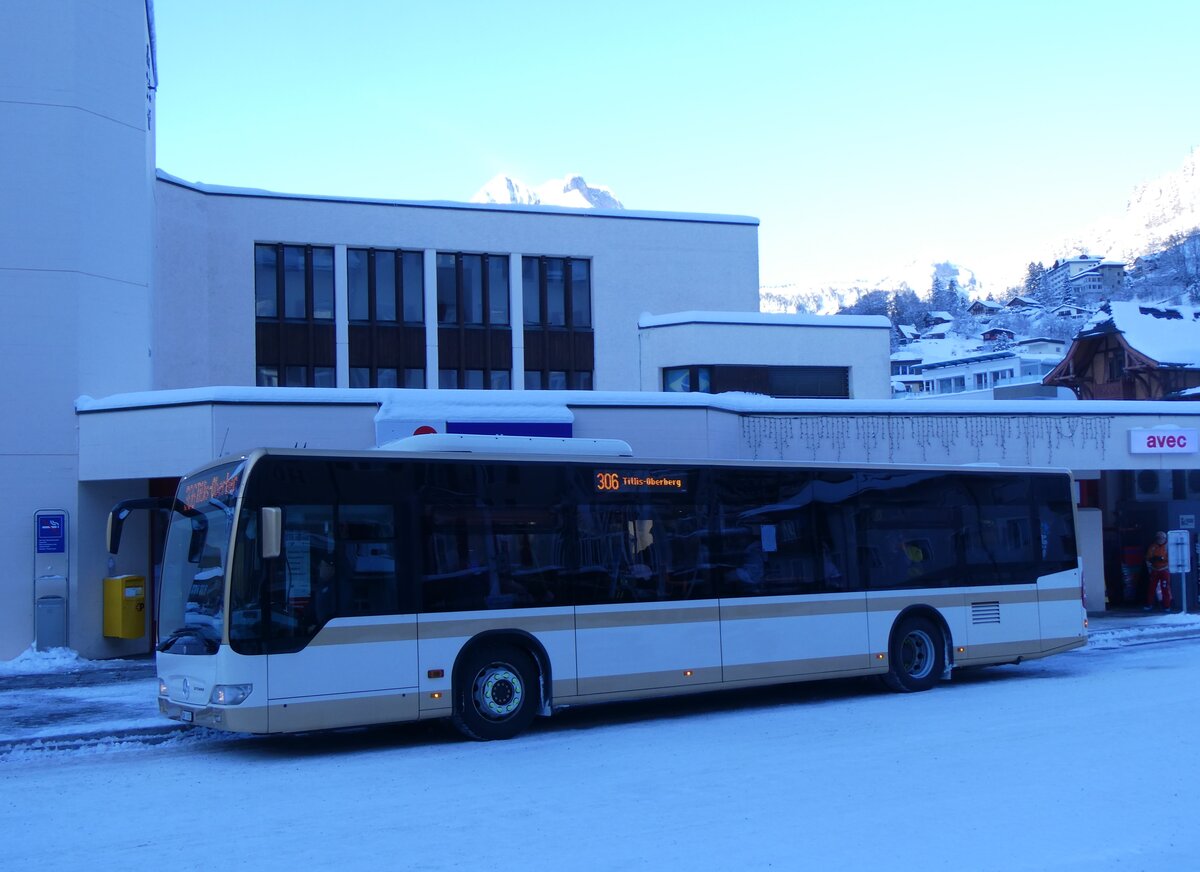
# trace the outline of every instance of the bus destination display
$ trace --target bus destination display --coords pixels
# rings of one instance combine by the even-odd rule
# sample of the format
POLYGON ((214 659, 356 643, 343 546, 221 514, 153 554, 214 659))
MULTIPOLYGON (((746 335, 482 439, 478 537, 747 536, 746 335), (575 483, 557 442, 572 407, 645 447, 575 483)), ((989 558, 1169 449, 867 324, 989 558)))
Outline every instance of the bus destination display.
POLYGON ((687 493, 686 477, 679 473, 644 471, 627 471, 599 470, 594 473, 594 485, 597 493, 659 492, 687 493))
POLYGON ((240 481, 241 466, 237 470, 223 475, 219 473, 185 483, 183 491, 183 505, 189 509, 197 509, 212 500, 231 501, 236 497, 240 481))

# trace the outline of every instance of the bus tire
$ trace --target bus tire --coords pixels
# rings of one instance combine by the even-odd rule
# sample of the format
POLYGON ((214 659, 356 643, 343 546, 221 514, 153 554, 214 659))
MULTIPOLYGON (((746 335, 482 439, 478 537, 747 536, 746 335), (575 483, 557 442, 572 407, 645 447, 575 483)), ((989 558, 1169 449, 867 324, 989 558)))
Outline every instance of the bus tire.
POLYGON ((521 648, 508 644, 481 645, 468 653, 458 669, 454 692, 453 721, 458 730, 468 737, 480 741, 511 739, 530 725, 539 707, 538 672, 533 658, 521 648))
POLYGON ((945 672, 945 645, 944 634, 935 622, 926 617, 916 615, 904 619, 896 625, 892 634, 889 653, 889 671, 883 678, 888 687, 897 692, 919 692, 931 689, 945 672))

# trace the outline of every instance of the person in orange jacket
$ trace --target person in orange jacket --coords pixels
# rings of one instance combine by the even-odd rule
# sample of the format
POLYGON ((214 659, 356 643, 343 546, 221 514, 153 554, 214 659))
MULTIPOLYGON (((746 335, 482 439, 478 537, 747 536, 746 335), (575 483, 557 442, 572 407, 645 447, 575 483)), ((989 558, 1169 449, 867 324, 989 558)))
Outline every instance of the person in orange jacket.
POLYGON ((1154 541, 1147 550, 1145 559, 1148 575, 1146 611, 1152 609, 1157 602, 1161 602, 1162 607, 1167 611, 1171 610, 1172 598, 1168 567, 1167 536, 1163 531, 1156 532, 1154 541))

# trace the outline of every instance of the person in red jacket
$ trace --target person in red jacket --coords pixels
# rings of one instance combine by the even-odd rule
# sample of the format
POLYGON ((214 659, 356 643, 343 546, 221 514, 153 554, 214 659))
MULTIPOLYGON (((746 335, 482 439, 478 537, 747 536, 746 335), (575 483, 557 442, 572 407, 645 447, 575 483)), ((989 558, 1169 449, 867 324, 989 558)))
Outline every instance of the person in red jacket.
POLYGON ((1164 532, 1160 531, 1156 533, 1154 541, 1147 550, 1145 559, 1148 575, 1146 611, 1152 609, 1157 602, 1161 602, 1162 607, 1167 611, 1171 610, 1172 598, 1168 567, 1167 538, 1164 532))

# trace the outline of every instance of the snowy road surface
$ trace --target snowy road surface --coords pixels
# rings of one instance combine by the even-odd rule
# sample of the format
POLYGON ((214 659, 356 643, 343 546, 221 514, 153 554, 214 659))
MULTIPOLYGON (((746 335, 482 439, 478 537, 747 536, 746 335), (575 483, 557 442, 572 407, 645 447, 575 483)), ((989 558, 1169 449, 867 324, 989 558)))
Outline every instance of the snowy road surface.
POLYGON ((16 869, 341 869, 730 869, 1177 870, 1195 868, 1200 852, 1200 638, 1114 649, 1093 648, 1023 665, 964 672, 927 694, 892 695, 869 681, 828 682, 675 700, 576 709, 537 723, 532 732, 509 743, 462 742, 440 723, 294 737, 239 737, 196 731, 158 745, 132 743, 72 752, 16 752, 0 759, 0 832, 5 833, 1 867, 16 869))

